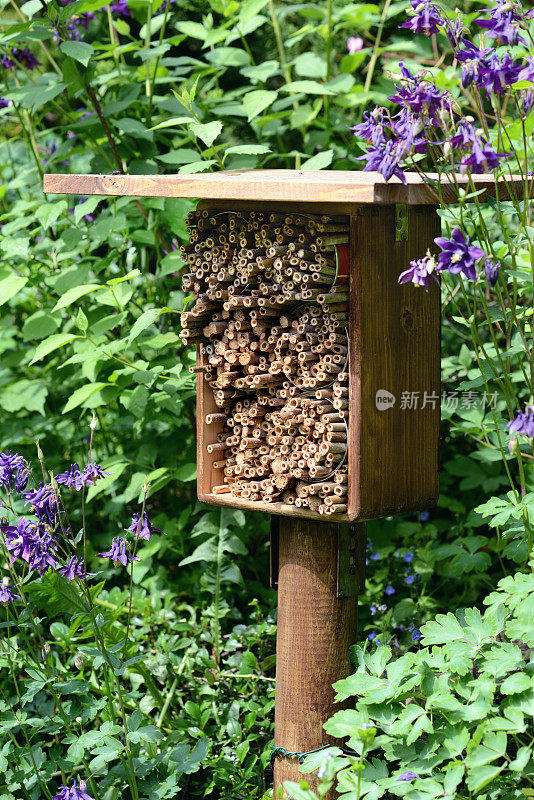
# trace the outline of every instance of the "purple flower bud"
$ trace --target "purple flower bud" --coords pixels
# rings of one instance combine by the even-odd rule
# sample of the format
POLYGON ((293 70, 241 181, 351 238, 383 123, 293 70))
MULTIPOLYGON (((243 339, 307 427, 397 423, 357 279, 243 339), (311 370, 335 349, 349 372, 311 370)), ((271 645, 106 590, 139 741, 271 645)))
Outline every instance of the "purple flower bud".
POLYGON ((15 491, 20 493, 26 489, 28 482, 30 473, 28 467, 23 467, 18 470, 15 480, 15 491))
POLYGON ((491 259, 487 259, 485 263, 485 272, 486 278, 488 282, 492 288, 496 285, 498 279, 500 266, 500 261, 495 262, 491 259))

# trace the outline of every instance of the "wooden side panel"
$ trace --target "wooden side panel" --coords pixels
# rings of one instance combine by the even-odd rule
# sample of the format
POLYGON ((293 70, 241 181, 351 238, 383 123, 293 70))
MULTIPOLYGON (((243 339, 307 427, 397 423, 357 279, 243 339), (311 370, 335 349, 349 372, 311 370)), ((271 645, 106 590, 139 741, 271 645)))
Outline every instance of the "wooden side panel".
POLYGON ((436 249, 433 240, 440 232, 440 221, 434 208, 426 206, 408 207, 408 241, 395 242, 395 208, 390 206, 360 207, 353 218, 352 233, 354 237, 352 275, 359 275, 352 288, 355 303, 352 350, 354 391, 352 406, 354 431, 352 444, 357 450, 357 468, 355 472, 352 498, 359 519, 368 519, 430 507, 438 501, 438 454, 440 410, 440 292, 437 283, 428 292, 411 284, 398 285, 398 275, 408 267, 411 260, 424 256, 428 248, 436 249))

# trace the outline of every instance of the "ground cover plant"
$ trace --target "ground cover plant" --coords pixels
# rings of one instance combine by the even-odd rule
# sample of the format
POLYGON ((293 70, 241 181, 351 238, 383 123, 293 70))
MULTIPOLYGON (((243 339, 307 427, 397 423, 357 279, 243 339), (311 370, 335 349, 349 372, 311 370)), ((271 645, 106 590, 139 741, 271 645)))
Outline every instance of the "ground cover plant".
MULTIPOLYGON (((350 129, 361 122, 380 128, 373 107, 385 106, 384 124, 413 87, 422 66, 440 92, 453 96, 455 113, 477 117, 479 94, 488 126, 481 154, 518 152, 520 163, 495 155, 503 170, 531 170, 531 80, 512 68, 526 50, 523 42, 503 42, 473 20, 491 18, 484 1, 463 4, 463 34, 483 31, 482 48, 496 47, 511 93, 480 84, 476 53, 456 67, 432 7, 424 3, 406 29, 406 3, 356 4, 205 0, 49 3, 8 1, 1 4, 0 269, 0 439, 4 537, 0 659, 0 798, 128 798, 264 798, 270 791, 263 770, 269 760, 273 720, 275 596, 269 589, 266 519, 210 510, 195 502, 194 384, 188 370, 195 356, 179 344, 178 315, 183 307, 177 246, 186 236, 184 220, 193 202, 155 199, 60 198, 42 195, 42 172, 188 172, 237 167, 402 168, 399 151, 377 140, 370 160, 365 142, 350 129), (48 570, 6 547, 21 519, 39 520, 20 493, 33 493, 41 482, 63 499, 79 561, 70 565, 59 542, 48 570), (148 539, 127 533, 141 560, 115 566, 107 554, 137 516, 161 531, 148 539), (86 582, 75 572, 96 573, 86 582), (413 36, 419 25, 432 34, 413 36)), ((346 798, 379 791, 437 797, 443 768, 452 797, 501 796, 528 788, 530 675, 528 538, 532 484, 530 437, 532 288, 529 207, 508 203, 463 206, 460 219, 443 213, 443 236, 449 242, 457 226, 488 256, 472 260, 479 280, 444 270, 442 491, 438 508, 415 516, 369 523, 368 584, 360 603, 361 632, 353 682, 338 689, 359 705, 353 718, 337 717, 329 724, 369 756, 363 773, 356 762, 331 759, 323 768, 327 777, 338 771, 346 798), (444 729, 449 724, 470 736, 469 770, 482 770, 481 786, 459 769, 468 754, 444 752, 444 729), (439 660, 443 674, 454 677, 460 696, 441 678, 436 691, 430 676, 439 660), (417 719, 428 750, 421 766, 418 740, 406 741, 417 719), (482 716, 456 721, 458 698, 482 716), (383 684, 383 670, 398 669, 399 692, 383 684), (486 689, 491 706, 473 696, 473 680, 486 689), (467 643, 456 627, 465 620, 472 635, 467 643), (387 710, 394 729, 378 731, 387 710), (410 771, 421 777, 399 781, 394 777, 410 771), (435 615, 458 612, 458 623, 435 615), (519 410, 515 433, 505 429, 519 410), (431 763, 434 746, 443 761, 431 763), (437 719, 431 736, 426 718, 437 719)), ((520 7, 499 5, 501 39, 517 29, 520 7)), ((440 148, 433 144, 427 153, 415 152, 408 169, 428 170, 440 148)), ((411 274, 423 281, 432 273, 424 253, 411 274)), ((440 9, 458 36, 454 3, 440 9)), ((406 128, 420 149, 423 128, 406 128)))

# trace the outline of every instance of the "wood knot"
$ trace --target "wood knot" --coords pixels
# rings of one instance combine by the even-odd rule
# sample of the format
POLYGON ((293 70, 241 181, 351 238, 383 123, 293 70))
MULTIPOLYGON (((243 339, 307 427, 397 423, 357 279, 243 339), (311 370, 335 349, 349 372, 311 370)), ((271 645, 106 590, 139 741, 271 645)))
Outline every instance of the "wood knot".
POLYGON ((413 313, 411 309, 406 307, 402 310, 400 320, 403 330, 407 333, 413 332, 415 328, 415 322, 413 313))

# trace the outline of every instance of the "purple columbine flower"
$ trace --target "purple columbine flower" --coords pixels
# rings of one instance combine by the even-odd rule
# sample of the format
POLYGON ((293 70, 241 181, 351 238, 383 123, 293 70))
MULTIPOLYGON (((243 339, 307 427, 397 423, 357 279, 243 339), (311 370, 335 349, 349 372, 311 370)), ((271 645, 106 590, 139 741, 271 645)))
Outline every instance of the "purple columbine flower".
POLYGON ((104 553, 100 553, 99 557, 104 558, 108 558, 112 560, 117 567, 120 562, 125 567, 130 561, 139 561, 141 558, 129 554, 127 550, 126 540, 122 537, 113 537, 112 545, 109 551, 104 553))
POLYGON ((444 20, 437 6, 428 0, 410 0, 415 14, 403 23, 400 27, 409 29, 416 33, 421 33, 428 37, 440 32, 440 27, 444 25, 444 20))
POLYGON ((477 136, 473 141, 470 155, 463 159, 460 165, 461 172, 466 172, 469 167, 474 174, 480 174, 492 171, 496 169, 500 166, 500 159, 509 157, 509 153, 497 153, 493 146, 482 137, 477 136))
POLYGON ((521 64, 516 61, 507 53, 500 59, 496 54, 492 55, 490 59, 480 67, 477 84, 497 94, 501 94, 505 92, 515 83, 519 80, 519 75, 522 70, 521 64))
POLYGON ((399 165, 404 161, 406 153, 406 148, 403 142, 399 141, 390 140, 382 142, 370 149, 363 155, 358 157, 358 160, 367 160, 364 171, 378 171, 387 182, 394 175, 400 179, 402 183, 406 184, 406 177, 399 165))
POLYGON ((77 491, 79 491, 87 485, 94 485, 98 480, 112 473, 105 472, 100 465, 93 463, 86 465, 82 471, 78 464, 74 463, 67 471, 56 476, 55 479, 58 484, 62 484, 77 491))
POLYGON ((385 590, 385 594, 389 596, 390 596, 396 593, 396 591, 392 585, 390 584, 386 586, 385 590))
POLYGON ((13 592, 9 585, 9 577, 4 577, 0 586, 0 604, 5 605, 10 602, 16 599, 20 599, 20 597, 13 592))
POLYGON ((149 520, 145 511, 141 521, 140 516, 137 512, 133 515, 131 525, 127 530, 137 537, 148 541, 155 533, 162 533, 162 531, 154 527, 149 520))
POLYGON ((41 520, 46 519, 50 524, 54 524, 57 508, 57 500, 53 489, 50 484, 40 484, 38 488, 21 493, 21 496, 24 500, 26 504, 31 504, 34 508, 35 513, 41 520))
POLYGON ((11 489, 12 487, 13 476, 16 471, 25 468, 26 464, 22 456, 14 454, 10 451, 0 453, 0 488, 5 487, 11 489))
POLYGON ((466 150, 471 148, 478 137, 478 135, 471 119, 461 118, 458 122, 454 134, 449 141, 451 146, 456 149, 466 150))
POLYGON ((396 780, 401 781, 410 781, 412 780, 421 777, 416 773, 412 771, 406 771, 396 778, 396 780))
POLYGON ((4 534, 7 549, 11 552, 11 558, 10 563, 14 563, 19 558, 29 563, 34 549, 37 532, 37 526, 32 522, 22 517, 16 526, 1 526, 0 529, 4 534))
POLYGON ((118 1, 110 5, 111 11, 119 16, 126 17, 130 17, 131 13, 128 5, 127 0, 118 0, 118 1))
POLYGON ((475 281, 477 276, 476 273, 475 262, 486 255, 482 248, 470 244, 470 240, 469 236, 465 236, 459 228, 455 228, 450 239, 443 237, 436 237, 434 241, 441 249, 438 259, 438 266, 439 270, 447 270, 452 274, 458 274, 462 273, 469 279, 475 281))
POLYGON ((534 438, 534 406, 527 406, 525 412, 518 411, 515 418, 506 425, 508 432, 512 434, 524 435, 532 439, 534 438))
POLYGON ((438 282, 436 277, 437 265, 434 257, 428 252, 426 256, 420 259, 411 261, 409 269, 400 274, 398 281, 400 283, 412 282, 415 286, 420 286, 427 290, 430 288, 433 280, 438 282))
POLYGON ((485 9, 482 11, 491 12, 491 16, 489 20, 479 18, 474 20, 476 24, 486 30, 488 37, 498 40, 500 44, 516 45, 520 43, 527 44, 525 40, 520 34, 517 22, 524 19, 524 15, 516 12, 513 8, 513 4, 506 0, 499 0, 496 8, 492 9, 485 9))
POLYGON ((530 89, 520 93, 521 97, 521 104, 523 112, 526 118, 531 110, 534 105, 534 90, 530 89))
POLYGON ((52 535, 48 533, 41 533, 37 532, 33 543, 34 547, 29 560, 29 567, 30 571, 37 570, 38 574, 41 576, 51 568, 54 569, 57 565, 57 560, 54 552, 57 548, 57 543, 52 535))
POLYGON ((93 800, 86 792, 86 784, 84 780, 80 781, 79 788, 75 778, 71 788, 63 785, 59 787, 59 791, 51 800, 93 800))
POLYGON ((10 54, 2 56, 0 60, 1 66, 7 69, 23 66, 30 71, 41 64, 31 51, 27 45, 25 48, 21 49, 17 48, 13 48, 10 54))
POLYGON ((498 279, 500 267, 500 261, 495 262, 491 259, 487 259, 485 263, 485 272, 486 278, 488 282, 492 288, 496 285, 498 279))
POLYGON ((19 493, 23 492, 26 488, 29 480, 30 473, 28 467, 21 467, 17 472, 15 480, 15 491, 19 493))
POLYGON ((412 637, 412 642, 416 643, 418 642, 422 639, 422 635, 420 631, 416 629, 415 628, 412 632, 411 639, 412 637))
POLYGON ((479 74, 482 67, 487 67, 489 63, 489 59, 494 55, 495 51, 493 48, 480 49, 463 37, 460 40, 463 46, 463 49, 458 50, 455 56, 458 61, 462 63, 462 87, 467 88, 476 80, 478 81, 479 74))
POLYGON ((69 580, 73 580, 76 578, 85 579, 93 576, 93 573, 89 573, 84 570, 84 560, 76 557, 72 556, 66 565, 55 570, 61 575, 69 580))
POLYGON ((366 111, 363 115, 364 121, 350 128, 354 131, 354 135, 362 138, 372 144, 376 146, 383 142, 387 141, 384 127, 386 123, 387 115, 385 109, 378 107, 371 112, 366 111))
POLYGON ((397 94, 387 97, 390 101, 398 103, 407 108, 415 115, 426 117, 432 122, 439 124, 439 116, 443 110, 450 111, 452 107, 452 101, 449 93, 440 91, 432 82, 413 75, 403 62, 399 62, 404 83, 400 86, 396 86, 397 94))

